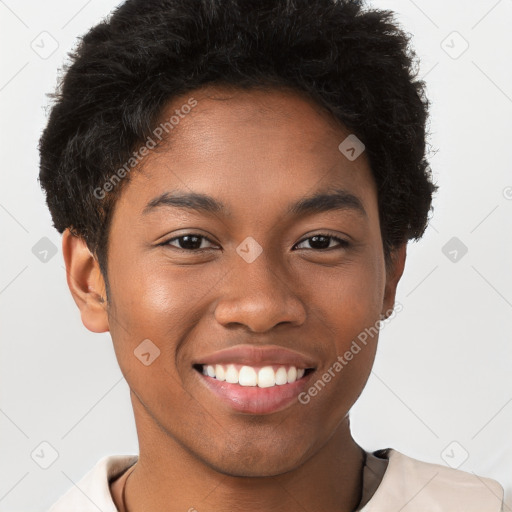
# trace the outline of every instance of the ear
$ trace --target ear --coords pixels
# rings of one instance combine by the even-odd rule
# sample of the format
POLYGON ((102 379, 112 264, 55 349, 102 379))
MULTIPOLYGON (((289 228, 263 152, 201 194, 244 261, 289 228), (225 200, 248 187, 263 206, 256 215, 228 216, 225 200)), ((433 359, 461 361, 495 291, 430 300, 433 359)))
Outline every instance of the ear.
POLYGON ((390 262, 386 270, 386 281, 383 304, 382 314, 384 318, 387 318, 390 314, 394 307, 395 302, 396 290, 398 283, 403 273, 406 259, 406 252, 407 242, 404 242, 403 244, 393 249, 390 255, 390 262))
POLYGON ((109 331, 105 285, 97 260, 89 250, 83 239, 71 233, 70 229, 66 229, 63 234, 62 243, 62 248, 66 269, 67 283, 75 302, 80 310, 82 322, 87 329, 93 332, 98 333, 109 331))

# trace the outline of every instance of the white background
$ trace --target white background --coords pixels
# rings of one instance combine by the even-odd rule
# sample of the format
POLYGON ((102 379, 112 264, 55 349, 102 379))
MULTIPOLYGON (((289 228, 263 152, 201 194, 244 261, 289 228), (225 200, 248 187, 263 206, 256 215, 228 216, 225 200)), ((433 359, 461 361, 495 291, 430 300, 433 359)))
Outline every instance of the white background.
MULTIPOLYGON (((398 289, 397 300, 404 310, 383 330, 373 374, 352 415, 354 437, 367 451, 391 446, 412 457, 439 464, 463 462, 459 469, 497 479, 506 489, 508 507, 512 507, 512 173, 511 160, 512 110, 512 1, 378 0, 371 5, 396 11, 398 20, 413 37, 412 42, 421 60, 420 75, 426 78, 431 106, 431 163, 439 189, 432 223, 423 240, 409 246, 407 268, 398 289), (469 249, 464 256, 459 249, 454 263, 453 246, 444 247, 454 236, 469 249)), ((85 329, 67 287, 59 235, 54 229, 39 186, 37 143, 46 121, 47 93, 55 89, 57 72, 79 36, 116 6, 116 1, 48 0, 43 2, 0 0, 0 89, 1 127, 0 222, 2 242, 0 274, 1 393, 0 412, 0 512, 44 511, 106 454, 138 453, 137 442, 127 386, 116 363, 109 334, 93 334, 85 329), (48 469, 42 469, 30 456, 44 440, 54 447, 59 456, 48 469), (57 247, 57 254, 44 263, 31 250, 45 236, 57 247), (52 55, 37 55, 52 50, 52 44, 59 46, 52 55)), ((42 448, 49 463, 52 451, 46 445, 42 448)))

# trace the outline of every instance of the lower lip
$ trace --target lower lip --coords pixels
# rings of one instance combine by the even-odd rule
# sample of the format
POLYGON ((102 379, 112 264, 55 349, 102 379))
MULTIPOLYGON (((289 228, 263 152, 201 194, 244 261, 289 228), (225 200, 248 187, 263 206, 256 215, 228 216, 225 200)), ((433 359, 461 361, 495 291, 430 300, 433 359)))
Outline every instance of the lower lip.
POLYGON ((293 403, 298 401, 298 395, 305 389, 310 378, 315 372, 311 372, 293 383, 264 388, 256 386, 242 386, 224 381, 220 381, 216 379, 205 375, 194 370, 209 389, 223 402, 235 410, 241 412, 251 414, 268 414, 282 410, 289 406, 293 403))

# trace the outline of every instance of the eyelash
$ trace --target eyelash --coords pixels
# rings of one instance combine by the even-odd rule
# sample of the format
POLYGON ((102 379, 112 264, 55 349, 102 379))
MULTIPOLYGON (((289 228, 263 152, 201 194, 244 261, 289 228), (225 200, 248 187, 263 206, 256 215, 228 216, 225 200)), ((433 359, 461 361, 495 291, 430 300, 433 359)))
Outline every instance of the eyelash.
MULTIPOLYGON (((299 245, 306 241, 317 237, 321 237, 331 239, 337 241, 340 247, 330 247, 323 249, 307 249, 317 252, 325 252, 329 250, 338 249, 347 249, 351 244, 346 240, 330 234, 326 233, 318 233, 305 238, 299 241, 296 245, 299 245)), ((208 250, 211 248, 195 249, 186 249, 179 247, 174 246, 169 243, 187 237, 194 237, 206 240, 211 243, 215 244, 205 236, 194 233, 187 233, 180 236, 172 238, 157 245, 171 247, 179 251, 190 252, 198 252, 208 250)))

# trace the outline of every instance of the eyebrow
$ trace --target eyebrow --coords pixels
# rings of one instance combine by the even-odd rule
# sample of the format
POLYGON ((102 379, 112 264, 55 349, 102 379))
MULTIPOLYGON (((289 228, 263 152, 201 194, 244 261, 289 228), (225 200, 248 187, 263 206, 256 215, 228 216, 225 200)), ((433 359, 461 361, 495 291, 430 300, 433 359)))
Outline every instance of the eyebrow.
MULTIPOLYGON (((364 217, 368 217, 361 200, 353 194, 345 190, 339 189, 329 191, 318 193, 312 196, 306 197, 293 204, 289 205, 286 214, 294 216, 301 216, 341 210, 351 210, 359 214, 364 217)), ((143 210, 142 215, 146 215, 163 206, 189 210, 211 214, 222 214, 228 217, 230 216, 229 210, 224 203, 210 196, 200 193, 191 192, 191 193, 166 192, 149 201, 143 210)))

